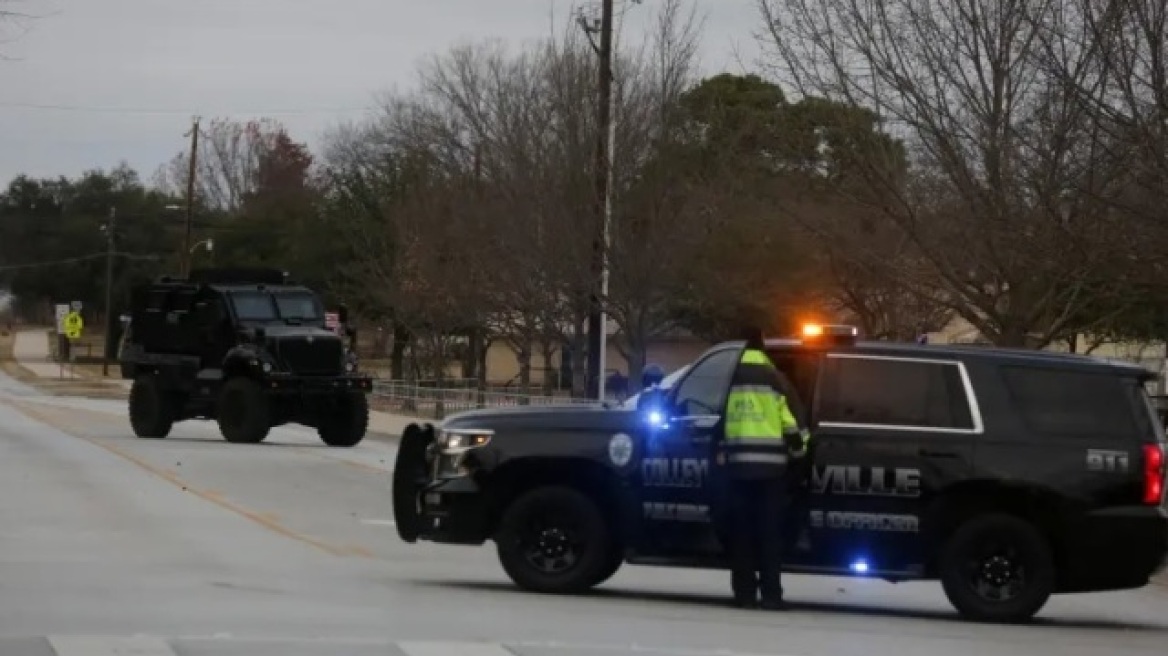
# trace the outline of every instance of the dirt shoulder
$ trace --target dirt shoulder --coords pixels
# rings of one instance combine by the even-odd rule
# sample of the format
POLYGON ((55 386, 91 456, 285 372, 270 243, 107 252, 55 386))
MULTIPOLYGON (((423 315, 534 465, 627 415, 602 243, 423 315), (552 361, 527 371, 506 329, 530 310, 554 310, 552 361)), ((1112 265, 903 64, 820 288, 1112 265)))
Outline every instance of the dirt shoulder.
MULTIPOLYGON (((92 374, 81 370, 83 366, 76 366, 72 368, 78 378, 57 378, 38 376, 19 364, 14 357, 15 332, 7 335, 0 334, 0 371, 22 383, 49 395, 60 396, 77 396, 93 398, 122 399, 127 397, 127 390, 115 380, 103 380, 100 374, 100 364, 92 374)), ((92 366, 84 365, 88 369, 92 366)), ((67 365, 66 371, 70 370, 67 365)))

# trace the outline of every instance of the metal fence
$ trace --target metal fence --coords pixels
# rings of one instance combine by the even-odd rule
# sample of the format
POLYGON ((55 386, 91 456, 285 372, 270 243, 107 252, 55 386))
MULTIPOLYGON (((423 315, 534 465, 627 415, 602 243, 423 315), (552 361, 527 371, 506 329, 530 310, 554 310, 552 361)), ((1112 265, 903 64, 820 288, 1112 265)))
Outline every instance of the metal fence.
POLYGON ((372 400, 376 409, 387 412, 440 419, 452 413, 475 409, 517 407, 562 404, 595 404, 595 400, 574 398, 568 393, 550 396, 539 394, 527 394, 495 388, 480 389, 471 381, 445 381, 439 385, 431 381, 409 381, 375 380, 372 400))

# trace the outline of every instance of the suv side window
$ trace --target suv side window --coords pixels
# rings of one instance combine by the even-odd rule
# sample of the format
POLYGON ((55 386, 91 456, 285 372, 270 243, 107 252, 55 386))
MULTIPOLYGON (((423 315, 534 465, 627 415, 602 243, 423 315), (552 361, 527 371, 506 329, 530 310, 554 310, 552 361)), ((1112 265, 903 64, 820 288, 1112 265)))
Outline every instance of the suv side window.
POLYGON ((1037 434, 1050 436, 1096 438, 1105 437, 1134 438, 1139 436, 1133 415, 1131 398, 1125 389, 1123 379, 1110 374, 1052 369, 1029 366, 1002 366, 1001 372, 1007 390, 1027 427, 1037 434))
POLYGON ((696 364, 689 373, 678 385, 674 400, 675 407, 682 415, 713 415, 722 413, 722 407, 735 368, 741 352, 737 349, 726 349, 715 353, 696 364))
POLYGON ((873 356, 846 356, 831 354, 825 359, 822 387, 818 404, 818 423, 823 424, 842 424, 892 428, 972 431, 977 429, 958 363, 873 356))

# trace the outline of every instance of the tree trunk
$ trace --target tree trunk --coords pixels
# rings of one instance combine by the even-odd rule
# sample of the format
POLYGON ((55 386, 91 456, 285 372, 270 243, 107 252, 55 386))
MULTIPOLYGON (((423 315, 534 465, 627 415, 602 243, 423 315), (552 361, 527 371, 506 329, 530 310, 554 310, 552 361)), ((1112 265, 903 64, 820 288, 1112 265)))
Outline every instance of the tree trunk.
POLYGON ((558 369, 553 365, 554 347, 554 342, 550 339, 544 338, 541 343, 541 353, 544 363, 543 392, 544 396, 553 396, 557 387, 558 369))
POLYGON ((532 350, 531 341, 524 339, 518 343, 516 351, 519 367, 519 382, 521 398, 519 403, 526 405, 528 401, 527 395, 529 394, 531 379, 531 368, 532 350))
POLYGON ((1010 322, 1002 326, 994 342, 995 346, 1015 348, 1028 348, 1027 332, 1024 327, 1016 323, 1010 322))
POLYGON ((390 358, 391 379, 400 380, 404 378, 405 351, 411 339, 409 333, 401 324, 395 324, 393 329, 392 350, 390 358))
POLYGON ((572 395, 577 398, 585 397, 587 391, 586 368, 586 359, 587 339, 584 321, 580 320, 576 322, 571 340, 572 388, 572 395))
POLYGON ((477 369, 480 361, 479 351, 482 350, 482 329, 476 327, 470 331, 468 342, 468 347, 461 358, 462 378, 466 380, 478 379, 477 369))
POLYGON ((479 350, 476 355, 478 359, 476 372, 477 376, 477 404, 479 408, 485 407, 486 403, 487 377, 487 369, 488 353, 490 346, 492 340, 480 339, 479 350))

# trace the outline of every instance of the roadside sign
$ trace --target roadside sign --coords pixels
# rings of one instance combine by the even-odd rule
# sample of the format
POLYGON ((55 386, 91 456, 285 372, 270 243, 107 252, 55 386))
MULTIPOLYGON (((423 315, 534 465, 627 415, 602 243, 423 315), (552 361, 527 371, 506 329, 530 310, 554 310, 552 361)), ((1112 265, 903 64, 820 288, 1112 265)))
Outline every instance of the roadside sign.
POLYGON ((64 322, 65 318, 69 313, 70 309, 68 304, 55 304, 55 315, 57 330, 58 333, 64 333, 65 329, 64 322))
POLYGON ((63 321, 65 335, 70 339, 79 339, 85 324, 81 316, 78 312, 74 311, 67 314, 63 321))

